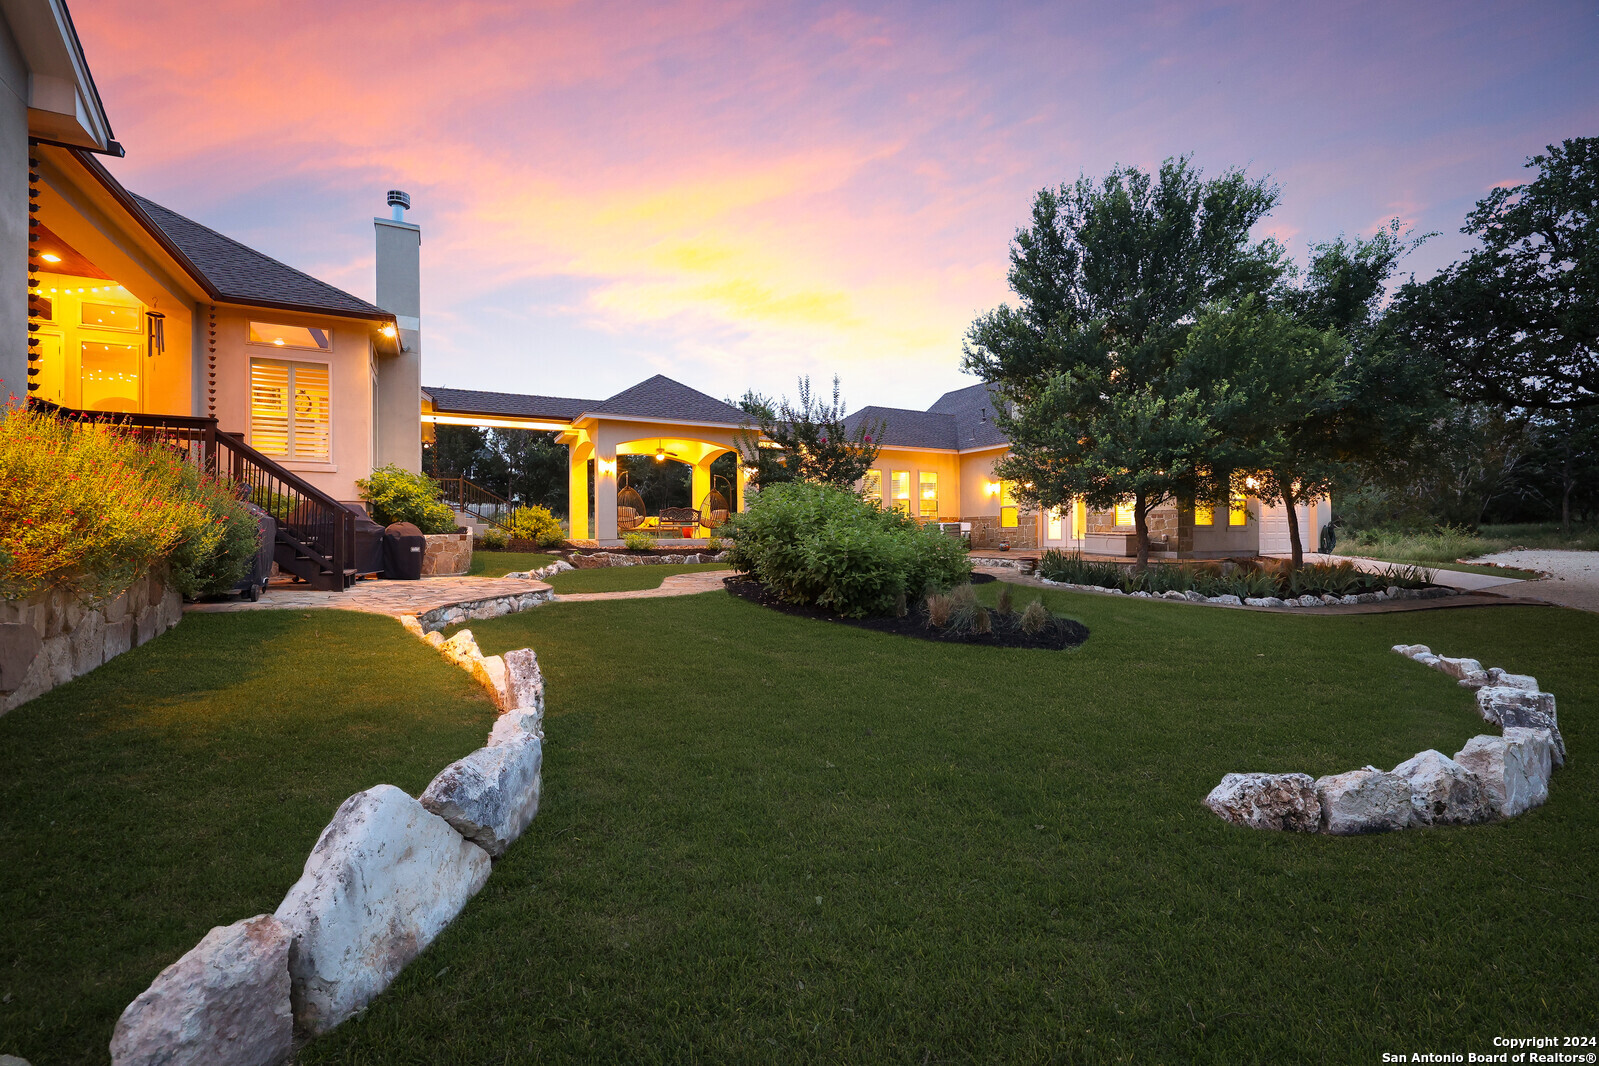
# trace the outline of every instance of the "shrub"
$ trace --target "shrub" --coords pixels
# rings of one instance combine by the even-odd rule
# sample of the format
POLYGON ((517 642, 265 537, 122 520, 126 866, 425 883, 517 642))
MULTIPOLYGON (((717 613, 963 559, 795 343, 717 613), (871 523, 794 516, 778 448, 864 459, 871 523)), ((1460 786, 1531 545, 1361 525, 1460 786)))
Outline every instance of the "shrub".
POLYGON ((816 605, 852 617, 893 614, 900 596, 920 597, 929 590, 947 589, 968 579, 971 568, 963 543, 922 527, 898 511, 880 509, 847 489, 807 481, 769 485, 753 498, 746 512, 733 516, 725 530, 731 538, 730 565, 760 582, 785 602, 816 605))
POLYGON ((369 504, 374 520, 384 526, 398 522, 411 522, 424 534, 452 533, 458 526, 453 508, 441 501, 441 489, 433 479, 424 474, 410 472, 391 463, 373 471, 370 477, 355 482, 361 498, 369 504))
POLYGON ((188 595, 231 588, 243 576, 256 545, 256 521, 235 497, 233 484, 203 475, 176 451, 159 443, 143 442, 115 425, 72 423, 24 408, 0 409, 0 562, 0 597, 22 597, 44 588, 62 588, 91 602, 113 597, 147 574, 156 563, 170 556, 176 585, 188 595))
POLYGON ((566 534, 560 522, 548 508, 536 505, 516 508, 509 522, 511 539, 530 541, 542 548, 552 547, 561 543, 566 534))
POLYGON ((484 550, 499 551, 506 549, 509 539, 507 533, 498 527, 486 527, 479 539, 484 550))
POLYGON ((657 542, 655 538, 642 532, 631 531, 624 534, 622 538, 624 546, 629 550, 642 551, 650 550, 656 546, 657 542))
POLYGON ((1041 632, 1052 623, 1052 617, 1040 600, 1035 599, 1023 612, 1019 624, 1022 631, 1029 635, 1035 635, 1041 632))

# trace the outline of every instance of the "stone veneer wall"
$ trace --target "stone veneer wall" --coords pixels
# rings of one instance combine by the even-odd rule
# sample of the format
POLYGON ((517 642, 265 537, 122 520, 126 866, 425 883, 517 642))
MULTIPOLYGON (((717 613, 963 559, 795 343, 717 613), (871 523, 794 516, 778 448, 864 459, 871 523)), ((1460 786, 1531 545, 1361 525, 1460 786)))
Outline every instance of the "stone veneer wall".
POLYGON ((426 551, 422 571, 422 577, 466 575, 470 569, 473 547, 473 539, 470 533, 426 535, 426 551))
POLYGON ((1038 547, 1039 518, 1036 513, 1021 513, 1018 517, 1018 525, 1014 528, 1001 528, 999 515, 962 517, 959 521, 971 523, 970 547, 978 549, 997 549, 1002 541, 1008 543, 1012 550, 1032 549, 1038 547))
POLYGON ((118 596, 97 607, 87 606, 75 596, 60 590, 43 591, 25 599, 0 601, 0 715, 93 669, 112 658, 167 631, 182 619, 182 598, 161 571, 142 578, 118 596))

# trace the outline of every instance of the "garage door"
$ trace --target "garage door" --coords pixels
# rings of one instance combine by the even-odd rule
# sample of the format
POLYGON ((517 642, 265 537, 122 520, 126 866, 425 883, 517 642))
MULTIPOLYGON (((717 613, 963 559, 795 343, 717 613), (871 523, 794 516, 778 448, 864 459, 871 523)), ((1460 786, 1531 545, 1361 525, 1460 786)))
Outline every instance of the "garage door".
MULTIPOLYGON (((1286 509, 1280 506, 1263 509, 1260 533, 1259 550, 1261 554, 1288 554, 1292 551, 1289 534, 1286 509)), ((1310 515, 1308 506, 1301 505, 1297 508, 1298 522, 1302 546, 1308 551, 1316 551, 1316 545, 1311 542, 1311 532, 1309 528, 1310 515)))

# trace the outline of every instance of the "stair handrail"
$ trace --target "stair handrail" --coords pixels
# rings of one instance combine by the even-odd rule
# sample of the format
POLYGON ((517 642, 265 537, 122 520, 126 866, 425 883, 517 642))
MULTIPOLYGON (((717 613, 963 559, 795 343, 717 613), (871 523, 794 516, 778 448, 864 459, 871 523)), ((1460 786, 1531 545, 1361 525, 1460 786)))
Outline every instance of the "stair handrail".
POLYGON ((66 421, 117 426, 131 431, 141 439, 158 440, 182 451, 186 458, 212 474, 227 477, 245 490, 247 499, 273 516, 282 540, 304 554, 330 576, 332 586, 341 591, 349 585, 354 567, 354 513, 327 493, 245 442, 242 434, 219 431, 216 418, 208 416, 154 415, 74 409, 31 398, 29 405, 66 421))
POLYGON ((496 526, 506 526, 515 510, 515 503, 463 477, 434 477, 441 489, 441 499, 456 509, 479 518, 496 526))

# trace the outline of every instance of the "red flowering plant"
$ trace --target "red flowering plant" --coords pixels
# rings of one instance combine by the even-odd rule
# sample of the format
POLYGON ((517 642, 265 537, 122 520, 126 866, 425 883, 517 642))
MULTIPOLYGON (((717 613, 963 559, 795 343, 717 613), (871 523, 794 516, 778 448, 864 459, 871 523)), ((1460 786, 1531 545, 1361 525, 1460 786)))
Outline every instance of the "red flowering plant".
POLYGON ((67 589, 92 602, 116 596, 164 560, 170 560, 174 583, 186 596, 230 588, 241 579, 255 548, 256 522, 224 483, 208 477, 168 446, 140 440, 114 425, 71 423, 19 405, 0 405, 0 596, 15 599, 49 587, 67 589))

